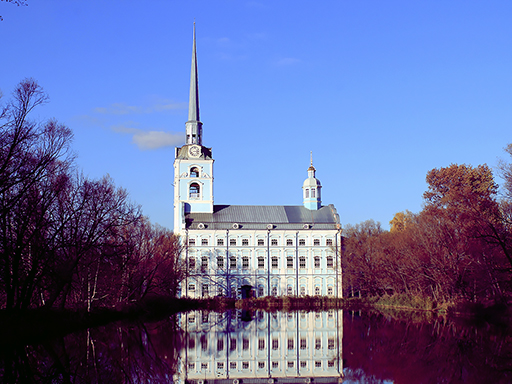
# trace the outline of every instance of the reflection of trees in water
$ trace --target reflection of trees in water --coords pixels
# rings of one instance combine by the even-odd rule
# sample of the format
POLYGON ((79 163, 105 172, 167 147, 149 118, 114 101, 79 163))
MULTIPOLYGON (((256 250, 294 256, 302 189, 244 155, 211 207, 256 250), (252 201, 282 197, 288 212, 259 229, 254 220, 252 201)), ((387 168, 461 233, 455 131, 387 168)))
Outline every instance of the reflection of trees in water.
POLYGON ((491 327, 479 328, 468 326, 455 320, 439 319, 430 323, 414 323, 406 321, 397 321, 381 315, 363 313, 361 316, 352 317, 348 313, 344 323, 343 350, 347 377, 358 377, 364 371, 364 382, 379 382, 384 379, 391 379, 395 383, 503 383, 512 381, 512 339, 509 332, 491 327))
POLYGON ((141 382, 168 383, 178 365, 177 361, 182 344, 182 333, 176 325, 175 317, 152 323, 124 325, 114 324, 71 334, 41 345, 23 347, 13 350, 1 351, 0 374, 4 383, 120 383, 137 383, 141 382))

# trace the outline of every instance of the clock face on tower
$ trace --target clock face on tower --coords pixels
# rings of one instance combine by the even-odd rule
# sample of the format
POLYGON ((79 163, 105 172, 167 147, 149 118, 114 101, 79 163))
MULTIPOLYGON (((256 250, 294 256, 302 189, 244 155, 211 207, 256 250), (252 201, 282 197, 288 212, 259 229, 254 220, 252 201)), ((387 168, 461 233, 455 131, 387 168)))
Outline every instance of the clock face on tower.
POLYGON ((201 150, 200 146, 194 145, 189 147, 189 155, 192 157, 196 158, 200 156, 201 152, 201 150))

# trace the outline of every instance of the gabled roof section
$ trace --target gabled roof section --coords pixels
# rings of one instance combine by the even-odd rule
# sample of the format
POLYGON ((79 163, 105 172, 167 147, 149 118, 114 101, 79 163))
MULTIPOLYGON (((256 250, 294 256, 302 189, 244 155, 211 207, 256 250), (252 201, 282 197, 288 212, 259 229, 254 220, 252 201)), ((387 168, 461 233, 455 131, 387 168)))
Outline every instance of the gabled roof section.
POLYGON ((235 223, 239 225, 239 229, 266 229, 269 224, 274 225, 273 229, 292 230, 299 230, 304 229, 304 224, 309 224, 308 229, 337 229, 339 225, 339 217, 333 205, 323 206, 318 210, 310 210, 302 206, 257 206, 235 205, 214 205, 214 213, 190 213, 186 215, 186 227, 189 229, 198 229, 198 225, 201 223, 208 229, 232 229, 235 223))

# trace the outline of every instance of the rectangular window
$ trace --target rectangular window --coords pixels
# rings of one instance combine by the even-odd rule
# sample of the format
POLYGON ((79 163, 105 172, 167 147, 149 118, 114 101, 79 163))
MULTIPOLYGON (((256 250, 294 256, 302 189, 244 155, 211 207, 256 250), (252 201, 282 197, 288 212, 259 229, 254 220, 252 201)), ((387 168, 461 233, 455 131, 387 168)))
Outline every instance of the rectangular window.
POLYGON ((328 367, 330 368, 334 367, 334 360, 330 360, 329 362, 328 360, 328 367))
POLYGON ((328 341, 328 349, 330 350, 334 349, 334 344, 335 346, 334 339, 335 338, 329 338, 328 341))
POLYGON ((288 246, 292 246, 293 244, 293 240, 291 239, 287 239, 286 241, 286 245, 288 246))
POLYGON ((306 349, 307 345, 306 339, 305 338, 301 338, 300 341, 300 349, 302 350, 306 349))
POLYGON ((217 351, 222 351, 224 348, 224 338, 223 340, 222 338, 217 340, 217 351))
POLYGON ((236 369, 237 367, 237 363, 235 362, 230 362, 230 369, 236 369))
POLYGON ((287 289, 287 293, 290 297, 293 293, 293 289, 292 286, 288 286, 287 289))
POLYGON ((287 268, 293 268, 293 257, 287 257, 287 268))
POLYGON ((259 338, 258 341, 258 350, 264 350, 265 348, 265 339, 261 338, 259 338))
POLYGON ((209 313, 205 312, 204 312, 202 316, 202 321, 203 325, 204 323, 208 323, 209 319, 209 313))
POLYGON ((264 257, 260 257, 262 256, 258 257, 258 268, 264 268, 264 257))
POLYGON ((263 297, 264 295, 264 288, 263 286, 259 286, 258 289, 258 297, 263 297))
POLYGON ((303 296, 307 295, 306 294, 306 290, 304 286, 300 287, 300 294, 303 296))
POLYGON ((293 350, 294 348, 294 340, 292 338, 288 338, 288 341, 287 346, 288 350, 293 350))
POLYGON ((272 268, 278 268, 278 258, 275 256, 273 256, 271 261, 272 263, 272 268))
POLYGON ((311 190, 311 197, 314 198, 315 198, 315 191, 316 191, 313 187, 311 190))
POLYGON ((257 242, 258 246, 263 246, 264 244, 264 240, 262 239, 258 239, 257 242))
POLYGON ((208 341, 205 336, 202 336, 200 339, 200 343, 202 351, 206 351, 208 348, 208 341))
POLYGON ((208 284, 203 284, 202 287, 202 296, 208 296, 209 292, 209 289, 208 284))
POLYGON ((208 266, 208 258, 207 256, 203 256, 201 259, 201 269, 205 270, 208 266))
POLYGON ((320 292, 320 287, 316 286, 315 289, 315 295, 318 296, 319 296, 321 291, 320 292))
POLYGON ((205 362, 201 363, 201 370, 207 370, 208 368, 208 363, 203 363, 205 362))
POLYGON ((249 244, 249 240, 247 239, 242 239, 242 245, 244 246, 248 246, 249 244))
POLYGON ((249 362, 242 362, 242 369, 249 369, 249 362))
POLYGON ((224 362, 217 362, 217 369, 219 370, 223 370, 224 368, 224 362))
POLYGON ((249 267, 249 258, 245 256, 243 257, 242 258, 242 268, 244 269, 248 269, 249 267))
POLYGON ((321 368, 322 364, 321 365, 321 361, 315 361, 315 368, 321 368))
POLYGON ((194 370, 195 368, 195 363, 188 363, 188 366, 189 370, 194 370))
POLYGON ((195 258, 191 257, 193 258, 189 258, 189 269, 195 269, 196 265, 195 260, 195 258))
POLYGON ((330 296, 334 295, 333 294, 333 289, 332 287, 328 287, 327 291, 327 295, 330 296))
POLYGON ((272 339, 272 348, 273 350, 277 350, 279 347, 279 340, 277 339, 272 339))
POLYGON ((208 239, 202 239, 201 241, 201 245, 203 246, 207 246, 208 244, 208 239))
POLYGON ((234 257, 230 257, 230 269, 236 269, 236 258, 234 257))
POLYGON ((277 296, 277 287, 275 286, 273 286, 271 290, 272 297, 273 296, 277 296))
POLYGON ((302 256, 299 259, 299 268, 303 269, 306 268, 306 257, 302 256))
POLYGON ((307 362, 305 361, 300 361, 300 367, 302 368, 306 368, 307 366, 307 362))
POLYGON ((258 368, 261 369, 265 367, 265 362, 260 361, 259 363, 258 361, 258 368))
POLYGON ((277 368, 279 367, 279 363, 276 361, 272 361, 272 368, 278 369, 277 368))
POLYGON ((271 245, 273 246, 277 246, 278 244, 278 240, 276 239, 271 239, 271 245))
POLYGON ((331 239, 326 239, 326 245, 328 246, 332 246, 333 244, 333 240, 331 239))
POLYGON ((230 351, 232 351, 236 350, 236 346, 237 342, 235 341, 238 341, 234 338, 230 338, 230 351))
POLYGON ((316 350, 320 350, 321 348, 321 340, 320 338, 316 338, 315 341, 315 348, 316 350))
POLYGON ((305 239, 299 239, 299 246, 305 246, 306 244, 306 243, 305 239))
POLYGON ((314 239, 314 246, 319 246, 320 244, 320 240, 318 239, 314 239))
POLYGON ((191 238, 189 238, 188 241, 188 245, 191 246, 195 246, 195 239, 191 238))
POLYGON ((220 269, 224 268, 224 257, 220 256, 218 257, 217 258, 217 267, 220 269))
POLYGON ((219 238, 218 240, 217 238, 217 245, 219 246, 223 246, 224 244, 224 239, 219 238))
POLYGON ((332 256, 328 256, 327 259, 327 268, 333 268, 333 258, 332 256))
POLYGON ((248 350, 249 348, 249 339, 245 338, 243 340, 243 350, 248 350))
POLYGON ((231 247, 232 246, 236 246, 236 239, 230 239, 229 243, 231 247))
POLYGON ((191 284, 193 283, 189 284, 188 290, 191 291, 195 291, 195 284, 191 284))
POLYGON ((315 256, 314 259, 314 264, 315 268, 320 268, 320 258, 319 256, 315 256))
POLYGON ((287 364, 288 368, 293 368, 294 366, 294 361, 288 361, 287 364))

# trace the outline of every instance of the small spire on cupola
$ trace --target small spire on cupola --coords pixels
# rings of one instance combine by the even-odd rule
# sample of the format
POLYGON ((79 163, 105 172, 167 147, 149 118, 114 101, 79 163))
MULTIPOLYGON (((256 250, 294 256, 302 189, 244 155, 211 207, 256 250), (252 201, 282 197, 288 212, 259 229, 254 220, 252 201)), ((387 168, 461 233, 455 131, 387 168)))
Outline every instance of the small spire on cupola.
POLYGON ((302 189, 303 189, 303 206, 311 210, 316 210, 320 209, 321 205, 321 184, 319 180, 315 176, 316 169, 313 165, 313 161, 312 152, 310 152, 310 165, 308 169, 308 178, 304 181, 302 189))
POLYGON ((199 118, 199 101, 198 78, 197 64, 196 47, 196 37, 195 22, 194 20, 193 33, 193 46, 191 70, 190 88, 188 121, 186 123, 186 144, 195 144, 202 145, 202 124, 199 118))

